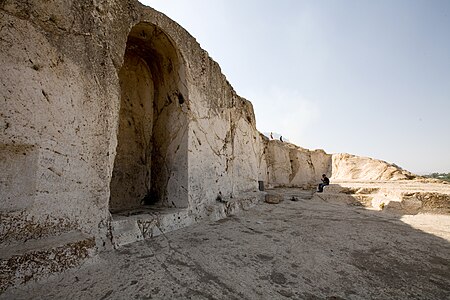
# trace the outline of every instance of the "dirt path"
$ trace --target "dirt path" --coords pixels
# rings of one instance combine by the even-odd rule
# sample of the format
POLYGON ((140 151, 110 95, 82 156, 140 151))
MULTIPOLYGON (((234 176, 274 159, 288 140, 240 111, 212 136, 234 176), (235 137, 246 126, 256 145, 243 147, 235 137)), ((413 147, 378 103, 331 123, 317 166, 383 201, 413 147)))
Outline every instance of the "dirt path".
POLYGON ((44 282, 10 290, 0 296, 1 299, 290 299, 450 299, 450 217, 425 215, 409 216, 397 216, 319 200, 309 200, 307 194, 298 190, 285 191, 287 199, 295 195, 300 201, 285 201, 277 205, 261 204, 242 214, 214 223, 200 224, 143 242, 132 244, 119 250, 101 254, 98 261, 82 268, 50 279, 44 282))

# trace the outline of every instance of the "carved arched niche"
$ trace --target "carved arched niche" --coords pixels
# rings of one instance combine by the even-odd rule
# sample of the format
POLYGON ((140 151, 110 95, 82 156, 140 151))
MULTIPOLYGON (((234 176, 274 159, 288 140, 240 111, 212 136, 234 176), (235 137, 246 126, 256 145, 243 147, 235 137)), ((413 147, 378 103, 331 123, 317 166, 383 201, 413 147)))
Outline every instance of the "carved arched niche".
POLYGON ((121 92, 121 100, 119 116, 118 142, 110 188, 110 212, 117 212, 139 208, 145 205, 154 205, 158 207, 187 207, 188 201, 187 187, 188 177, 187 148, 188 126, 185 99, 187 99, 183 60, 169 37, 159 28, 152 24, 142 22, 133 27, 128 37, 123 66, 119 73, 121 92))

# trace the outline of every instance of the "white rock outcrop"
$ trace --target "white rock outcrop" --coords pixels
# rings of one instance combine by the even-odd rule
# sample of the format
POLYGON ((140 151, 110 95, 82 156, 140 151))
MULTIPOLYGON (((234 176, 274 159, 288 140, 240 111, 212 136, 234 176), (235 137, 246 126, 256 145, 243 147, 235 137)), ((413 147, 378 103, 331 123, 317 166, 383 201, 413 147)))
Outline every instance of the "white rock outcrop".
POLYGON ((284 143, 277 140, 270 140, 264 139, 261 168, 260 173, 261 179, 270 187, 298 187, 309 188, 317 184, 320 179, 322 174, 326 174, 330 172, 331 162, 331 155, 322 150, 308 150, 289 143, 284 143))
MULTIPOLYGON (((323 173, 332 174, 332 178, 354 180, 394 180, 411 178, 411 174, 384 162, 342 154, 330 155, 321 150, 307 150, 288 143, 270 141, 258 132, 251 102, 237 95, 217 65, 189 33, 164 15, 133 0, 28 1, 4 0, 0 2, 0 170, 0 219, 0 247, 7 248, 31 240, 39 240, 43 248, 47 244, 44 239, 76 232, 77 242, 87 248, 103 249, 112 246, 114 228, 132 228, 143 238, 154 235, 144 232, 146 224, 152 224, 152 232, 162 232, 186 226, 204 218, 217 219, 252 205, 259 199, 258 181, 263 181, 267 186, 308 187, 315 185, 323 173), (148 219, 134 217, 144 209, 148 219), (125 220, 132 215, 133 221, 125 220)), ((17 256, 13 261, 11 255, 0 262, 9 267, 4 287, 11 283, 19 267, 17 256)), ((125 241, 130 240, 126 232, 122 232, 125 241)), ((66 245, 78 245, 65 240, 66 245)))
POLYGON ((347 180, 370 181, 379 180, 383 181, 390 180, 407 180, 416 178, 416 175, 404 170, 393 164, 390 164, 384 161, 366 157, 361 157, 344 153, 332 155, 331 175, 333 180, 347 180))

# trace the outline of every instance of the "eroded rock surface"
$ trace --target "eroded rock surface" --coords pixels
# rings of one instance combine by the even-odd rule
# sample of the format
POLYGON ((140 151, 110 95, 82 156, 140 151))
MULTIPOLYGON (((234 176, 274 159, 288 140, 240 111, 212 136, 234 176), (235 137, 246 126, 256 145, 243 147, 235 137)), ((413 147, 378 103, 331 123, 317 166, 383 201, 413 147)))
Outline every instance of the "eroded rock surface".
MULTIPOLYGON (((164 15, 133 0, 28 1, 2 0, 0 6, 0 173, 0 247, 10 270, 20 269, 14 262, 21 262, 26 266, 33 255, 18 252, 16 245, 26 241, 39 246, 36 253, 52 253, 54 246, 47 240, 79 235, 89 241, 87 255, 70 255, 56 267, 37 260, 33 268, 36 278, 82 261, 97 250, 105 250, 207 220, 218 220, 254 206, 265 194, 257 189, 260 180, 268 187, 314 187, 323 173, 331 175, 332 180, 404 180, 414 178, 412 174, 381 161, 344 154, 332 155, 322 150, 309 150, 287 143, 270 141, 258 132, 251 102, 239 96, 228 82, 218 66, 188 32, 164 15)), ((405 201, 411 209, 440 205, 445 208, 449 199, 440 196, 431 200, 421 193, 405 194, 405 201)), ((8 277, 0 283, 1 289, 18 282, 8 277)), ((281 276, 274 273, 274 281, 283 281, 281 276)), ((77 238, 65 245, 77 244, 77 238)))
POLYGON ((331 172, 331 155, 322 150, 309 150, 289 143, 285 143, 275 140, 270 140, 265 139, 263 144, 262 163, 261 165, 262 169, 260 173, 263 179, 269 186, 278 187, 300 187, 309 188, 315 185, 320 178, 322 174, 331 172))
POLYGON ((450 295, 450 243, 449 216, 418 215, 414 216, 399 216, 380 211, 372 211, 350 205, 331 203, 318 199, 310 199, 311 194, 303 190, 287 189, 273 191, 286 199, 278 205, 261 204, 242 214, 216 222, 196 225, 149 240, 131 244, 115 251, 101 253, 97 263, 53 279, 24 287, 8 290, 0 299, 30 299, 34 298, 57 299, 70 297, 78 299, 131 299, 151 298, 156 299, 394 299, 447 299, 450 295), (297 202, 287 201, 293 196, 299 198, 297 202))
POLYGON ((323 193, 317 194, 314 197, 327 201, 335 203, 344 203, 363 206, 370 209, 379 210, 384 210, 395 213, 411 215, 421 213, 432 213, 437 214, 450 215, 450 184, 435 182, 431 183, 426 180, 417 180, 391 181, 335 181, 330 186, 326 186, 323 193))
POLYGON ((344 153, 332 154, 332 163, 331 167, 332 173, 332 179, 341 180, 373 181, 402 180, 408 180, 416 178, 417 176, 407 171, 402 169, 394 164, 391 164, 381 160, 365 157, 361 157, 344 153))

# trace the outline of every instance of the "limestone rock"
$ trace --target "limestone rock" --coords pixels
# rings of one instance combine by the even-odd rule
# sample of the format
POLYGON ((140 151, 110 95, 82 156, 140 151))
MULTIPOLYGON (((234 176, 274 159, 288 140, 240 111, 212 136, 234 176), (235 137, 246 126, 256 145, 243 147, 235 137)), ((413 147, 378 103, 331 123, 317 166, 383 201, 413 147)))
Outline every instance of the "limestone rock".
MULTIPOLYGON (((289 143, 270 141, 257 131, 253 107, 250 101, 239 96, 222 73, 219 66, 187 31, 163 14, 142 5, 136 0, 84 0, 76 1, 2 0, 0 5, 0 94, 2 101, 0 108, 0 219, 0 242, 6 247, 24 240, 40 240, 74 231, 84 234, 100 250, 111 247, 111 230, 128 233, 142 231, 138 225, 111 226, 113 215, 145 208, 159 212, 174 209, 182 209, 177 220, 167 217, 157 219, 170 231, 211 216, 224 217, 252 205, 261 194, 258 190, 258 181, 263 181, 269 187, 278 186, 310 188, 318 183, 322 174, 332 174, 334 179, 365 180, 392 180, 413 178, 410 173, 380 161, 343 154, 331 155, 321 150, 308 150, 289 143), (216 198, 219 194, 229 201, 217 204, 216 198)), ((271 203, 282 201, 279 195, 269 195, 265 198, 271 203)), ((142 238, 155 235, 142 233, 142 238)))
MULTIPOLYGON (((184 208, 193 220, 204 213, 205 207, 213 204, 219 191, 227 198, 239 199, 239 195, 258 189, 258 175, 257 154, 260 148, 252 104, 235 93, 218 66, 188 32, 164 15, 133 0, 57 2, 5 0, 0 2, 0 73, 0 94, 4 100, 1 106, 0 139, 1 194, 0 213, 5 214, 3 218, 24 227, 33 219, 33 226, 44 232, 49 215, 63 224, 71 224, 71 228, 93 236, 100 247, 109 243, 111 213, 136 209, 147 203, 158 209, 184 208)), ((1 223, 8 228, 14 225, 1 223)))
POLYGON ((283 201, 283 197, 281 195, 275 194, 266 194, 265 198, 265 202, 271 204, 277 204, 283 201))
POLYGON ((343 153, 342 153, 332 155, 332 179, 337 180, 361 180, 365 181, 376 180, 407 180, 417 178, 414 174, 402 169, 395 165, 380 160, 343 153))
POLYGON ((310 188, 320 182, 321 175, 329 172, 331 161, 331 155, 326 153, 322 150, 308 150, 289 143, 285 143, 275 140, 266 140, 264 142, 264 148, 263 157, 264 163, 260 166, 265 169, 259 173, 265 175, 264 179, 270 186, 299 187, 310 188))
POLYGON ((420 180, 410 180, 408 181, 344 181, 326 186, 323 193, 318 193, 314 194, 315 199, 320 199, 327 202, 343 203, 356 206, 362 206, 376 210, 384 210, 399 214, 408 214, 428 213, 450 215, 450 187, 446 184, 436 182, 434 183, 424 182, 420 180))

